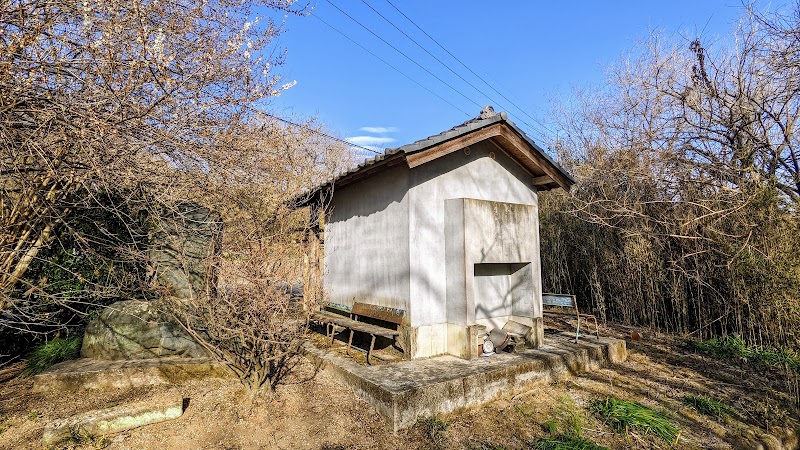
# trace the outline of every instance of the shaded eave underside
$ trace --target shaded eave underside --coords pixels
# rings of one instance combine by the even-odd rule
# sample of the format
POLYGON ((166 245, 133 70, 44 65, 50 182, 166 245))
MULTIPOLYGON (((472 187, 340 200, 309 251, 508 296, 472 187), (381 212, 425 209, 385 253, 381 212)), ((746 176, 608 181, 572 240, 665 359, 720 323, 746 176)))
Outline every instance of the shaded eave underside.
POLYGON ((338 175, 300 196, 298 206, 306 205, 315 201, 321 193, 334 187, 338 189, 355 183, 400 164, 406 164, 408 168, 413 168, 458 150, 487 140, 499 150, 503 151, 529 172, 532 178, 531 183, 539 191, 547 190, 560 187, 568 191, 576 183, 573 177, 557 163, 550 158, 545 151, 529 138, 507 118, 505 113, 500 113, 488 118, 473 120, 442 133, 393 149, 388 149, 382 154, 366 160, 357 166, 338 175))

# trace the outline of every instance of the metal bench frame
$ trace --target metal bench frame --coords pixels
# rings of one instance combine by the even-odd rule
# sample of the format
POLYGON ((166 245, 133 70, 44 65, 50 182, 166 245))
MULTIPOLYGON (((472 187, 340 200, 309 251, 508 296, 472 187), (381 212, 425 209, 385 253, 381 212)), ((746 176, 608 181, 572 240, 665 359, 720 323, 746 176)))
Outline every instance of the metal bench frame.
POLYGON ((336 305, 328 304, 321 310, 312 314, 311 319, 325 325, 331 346, 334 340, 334 327, 337 325, 350 330, 346 353, 349 354, 353 339, 354 331, 364 332, 372 337, 366 357, 367 364, 371 365, 370 357, 374 347, 376 336, 385 337, 396 341, 401 332, 396 330, 358 321, 359 317, 365 317, 402 325, 405 321, 405 310, 385 307, 371 304, 355 302, 350 312, 336 305), (346 317, 338 313, 349 313, 350 317, 346 317))
POLYGON ((543 310, 543 314, 549 315, 574 316, 577 320, 575 343, 578 343, 580 332, 581 317, 587 320, 591 319, 594 323, 596 339, 599 339, 599 329, 597 320, 595 316, 590 314, 580 313, 577 304, 575 295, 565 294, 543 293, 542 296, 543 307, 548 306, 552 307, 569 308, 574 309, 574 312, 543 310))

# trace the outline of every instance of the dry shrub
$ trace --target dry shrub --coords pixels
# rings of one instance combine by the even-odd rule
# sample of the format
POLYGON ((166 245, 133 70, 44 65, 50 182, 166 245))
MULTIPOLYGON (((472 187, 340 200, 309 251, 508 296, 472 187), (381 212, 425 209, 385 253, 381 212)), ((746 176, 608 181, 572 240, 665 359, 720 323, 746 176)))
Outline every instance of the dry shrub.
POLYGON ((32 299, 20 294, 33 290, 46 291, 24 275, 30 266, 64 233, 71 234, 72 213, 99 208, 118 216, 119 224, 134 223, 131 217, 138 209, 125 206, 151 196, 165 205, 185 197, 192 176, 202 175, 227 157, 224 148, 216 146, 216 136, 231 132, 252 120, 254 107, 262 100, 278 94, 291 84, 282 85, 274 70, 284 58, 269 45, 282 29, 270 16, 305 13, 305 7, 296 8, 291 0, 232 0, 213 5, 203 2, 14 0, 0 3, 0 176, 0 312, 4 325, 27 329, 29 324, 42 323, 43 317, 31 316, 30 302, 56 302, 66 309, 79 300, 50 295, 32 299))
POLYGON ((271 391, 292 366, 292 360, 297 354, 302 336, 307 325, 307 317, 301 303, 292 301, 284 286, 296 279, 297 272, 282 252, 286 250, 286 246, 274 246, 275 252, 260 252, 256 255, 250 255, 237 271, 238 281, 234 284, 228 284, 214 296, 201 295, 190 299, 169 298, 173 314, 195 339, 219 360, 225 363, 254 395, 264 391, 271 391))
POLYGON ((348 163, 348 149, 319 134, 320 126, 311 119, 294 128, 260 110, 268 99, 293 85, 282 82, 275 69, 283 63, 283 52, 271 43, 280 33, 283 14, 306 14, 308 7, 290 0, 204 2, 106 1, 101 2, 18 0, 0 4, 0 199, 0 339, 8 332, 51 334, 65 326, 78 326, 89 310, 110 301, 166 294, 168 290, 152 282, 147 251, 155 227, 162 219, 181 216, 181 204, 194 203, 217 213, 225 225, 218 251, 207 255, 207 285, 184 301, 170 301, 175 316, 217 357, 230 366, 254 392, 275 385, 303 329, 302 308, 288 302, 279 286, 304 282, 313 302, 318 252, 306 250, 316 238, 314 216, 307 211, 292 212, 291 199, 348 163), (68 290, 53 285, 54 277, 27 273, 39 264, 54 268, 70 285, 68 290), (74 260, 65 264, 47 249, 60 248, 74 260), (78 216, 90 222, 89 232, 78 231, 78 216))
POLYGON ((557 145, 563 160, 580 181, 572 196, 553 192, 541 196, 541 229, 544 290, 575 292, 579 301, 605 319, 640 326, 649 326, 702 338, 737 333, 753 346, 800 347, 800 222, 797 211, 800 200, 800 133, 797 120, 800 116, 800 40, 796 40, 799 16, 762 15, 748 10, 736 32, 736 47, 707 49, 700 40, 668 46, 656 35, 612 70, 606 90, 581 97, 561 115, 569 137, 557 145))
POLYGON ((207 278, 210 283, 204 292, 194 292, 190 299, 169 298, 173 315, 205 347, 236 374, 253 396, 273 389, 293 366, 308 319, 307 315, 321 290, 318 277, 312 277, 320 252, 316 247, 319 227, 317 210, 326 206, 318 203, 309 209, 295 210, 294 203, 303 191, 350 162, 348 150, 340 145, 321 139, 314 129, 288 129, 266 119, 240 132, 223 136, 228 157, 225 165, 220 164, 203 174, 203 182, 192 186, 190 191, 218 214, 224 226, 219 252, 206 258, 207 272, 219 276, 207 278), (290 298, 294 286, 304 286, 303 299, 290 298))

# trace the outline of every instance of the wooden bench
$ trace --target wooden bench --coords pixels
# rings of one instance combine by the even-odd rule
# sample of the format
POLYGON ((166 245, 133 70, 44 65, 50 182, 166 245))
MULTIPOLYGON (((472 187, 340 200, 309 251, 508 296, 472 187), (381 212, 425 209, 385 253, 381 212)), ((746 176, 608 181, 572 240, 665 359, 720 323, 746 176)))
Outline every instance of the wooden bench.
POLYGON ((573 316, 577 319, 576 334, 575 342, 577 343, 580 335, 580 331, 581 317, 587 320, 591 319, 594 323, 596 338, 599 339, 599 330, 597 320, 594 315, 581 313, 579 312, 575 296, 567 294, 542 293, 542 298, 543 306, 556 307, 563 310, 543 310, 543 314, 547 315, 564 316, 573 316), (564 311, 565 308, 573 311, 564 311))
POLYGON ((348 312, 345 306, 327 304, 319 311, 312 314, 311 319, 326 325, 326 332, 329 336, 331 346, 334 339, 334 326, 337 325, 350 330, 347 348, 348 355, 352 344, 354 330, 371 335, 371 341, 366 357, 367 364, 371 364, 370 357, 374 347, 376 335, 395 340, 402 333, 398 330, 384 327, 359 321, 359 318, 369 318, 400 325, 405 322, 405 311, 400 309, 384 307, 378 305, 356 302, 348 312), (349 317, 345 317, 342 313, 349 313, 349 317))

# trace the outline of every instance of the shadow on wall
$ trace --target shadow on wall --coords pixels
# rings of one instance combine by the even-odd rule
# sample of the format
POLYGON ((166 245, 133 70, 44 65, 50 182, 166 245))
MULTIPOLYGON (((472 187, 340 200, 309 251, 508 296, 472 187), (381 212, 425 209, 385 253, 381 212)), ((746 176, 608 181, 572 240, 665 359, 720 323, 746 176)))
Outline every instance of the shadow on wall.
POLYGON ((530 268, 530 263, 476 263, 474 267, 474 281, 473 295, 475 307, 475 319, 485 319, 494 317, 516 315, 525 317, 532 316, 533 310, 528 314, 522 314, 523 303, 527 297, 532 296, 532 282, 530 268))
MULTIPOLYGON (((358 183, 334 190, 335 203, 346 203, 351 206, 344 208, 334 206, 329 223, 345 221, 352 217, 365 217, 385 210, 394 203, 402 203, 409 191, 414 188, 458 169, 482 158, 489 158, 489 153, 494 153, 496 161, 521 184, 526 186, 530 186, 530 174, 522 168, 507 155, 488 142, 483 142, 470 146, 470 154, 466 155, 462 149, 439 158, 430 163, 411 169, 404 163, 372 176, 358 183), (371 188, 372 183, 382 188, 376 190, 371 188)), ((455 192, 474 192, 470 198, 493 200, 497 197, 508 198, 513 196, 510 184, 499 184, 495 180, 482 177, 464 177, 458 179, 460 185, 452 187, 455 192), (506 188, 498 192, 498 188, 506 188)), ((447 198, 463 197, 462 194, 447 198)))

